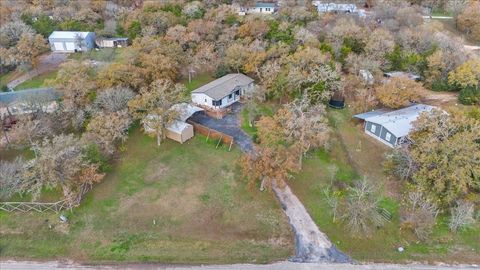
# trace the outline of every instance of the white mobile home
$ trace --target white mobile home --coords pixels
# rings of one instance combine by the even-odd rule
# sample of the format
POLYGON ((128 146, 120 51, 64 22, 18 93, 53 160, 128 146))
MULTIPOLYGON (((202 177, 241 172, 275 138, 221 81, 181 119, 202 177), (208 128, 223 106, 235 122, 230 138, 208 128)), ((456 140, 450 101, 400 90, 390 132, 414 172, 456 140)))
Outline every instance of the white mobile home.
POLYGON ((52 51, 57 52, 70 52, 87 51, 93 49, 95 46, 95 32, 87 32, 65 31, 54 31, 48 38, 50 46, 52 51))
POLYGON ((128 46, 128 38, 97 38, 96 41, 95 40, 97 46, 101 48, 115 48, 119 47, 119 48, 128 46))
POLYGON ((317 7, 317 11, 320 13, 334 12, 355 13, 357 12, 357 8, 355 4, 328 3, 324 3, 320 1, 312 1, 312 4, 317 7))
POLYGON ((275 3, 265 2, 256 2, 255 6, 251 7, 241 7, 239 11, 239 15, 254 14, 272 14, 276 12, 277 8, 275 3))
POLYGON ((254 80, 246 75, 239 73, 232 73, 215 80, 192 91, 191 96, 193 103, 209 110, 221 110, 240 100, 240 97, 244 95, 248 91, 254 91, 254 80))

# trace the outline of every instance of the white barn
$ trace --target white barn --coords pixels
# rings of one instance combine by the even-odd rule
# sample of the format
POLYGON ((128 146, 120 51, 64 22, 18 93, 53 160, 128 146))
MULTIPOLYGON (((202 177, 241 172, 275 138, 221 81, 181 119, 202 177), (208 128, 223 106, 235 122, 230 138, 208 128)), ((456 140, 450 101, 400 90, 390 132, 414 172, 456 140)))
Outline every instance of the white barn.
POLYGON ((93 49, 95 46, 95 32, 88 32, 66 31, 54 31, 48 38, 50 46, 52 51, 57 52, 68 52, 87 51, 93 49))
POLYGON ((220 78, 198 88, 192 91, 191 98, 193 103, 208 110, 222 110, 236 102, 238 102, 243 95, 249 91, 254 91, 254 80, 246 75, 239 73, 231 73, 233 74, 228 74, 220 78))

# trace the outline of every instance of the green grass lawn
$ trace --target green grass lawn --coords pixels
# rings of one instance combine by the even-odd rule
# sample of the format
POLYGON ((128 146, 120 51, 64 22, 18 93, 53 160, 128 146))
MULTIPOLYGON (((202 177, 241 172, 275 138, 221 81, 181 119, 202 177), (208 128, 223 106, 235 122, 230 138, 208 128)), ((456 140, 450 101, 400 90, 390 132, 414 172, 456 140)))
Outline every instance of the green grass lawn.
POLYGON ((193 77, 191 82, 188 81, 188 77, 182 80, 181 83, 183 83, 186 87, 188 91, 188 95, 193 90, 212 81, 216 79, 216 78, 213 77, 212 74, 206 73, 202 74, 199 74, 193 77))
POLYGON ((340 249, 359 261, 403 262, 410 261, 436 261, 472 263, 478 263, 480 259, 480 226, 455 234, 448 230, 447 220, 439 218, 430 240, 424 243, 418 241, 411 232, 400 229, 399 205, 398 196, 401 191, 398 184, 382 175, 382 168, 381 163, 385 149, 373 139, 363 134, 361 126, 355 126, 350 120, 351 114, 346 110, 339 111, 329 110, 329 118, 335 129, 329 152, 320 151, 310 154, 304 163, 303 170, 290 183, 291 188, 304 204, 321 231, 325 232, 328 236, 340 249), (351 182, 366 174, 376 185, 382 198, 382 206, 388 209, 393 215, 392 220, 383 227, 378 229, 369 238, 360 238, 352 237, 342 222, 333 222, 331 209, 324 200, 323 189, 330 185, 330 180, 327 168, 333 164, 339 169, 335 177, 338 181, 338 184, 351 182), (405 247, 405 252, 401 253, 395 250, 400 246, 405 247))
MULTIPOLYGON (((243 131, 252 137, 254 137, 257 133, 257 129, 255 125, 251 126, 249 125, 248 116, 248 109, 244 108, 241 115, 242 117, 241 127, 243 131)), ((262 116, 271 116, 274 114, 274 110, 276 106, 275 104, 270 103, 266 103, 259 106, 259 116, 256 118, 260 118, 262 116)))
POLYGON ((237 263, 241 262, 262 263, 286 259, 294 253, 293 238, 287 219, 272 194, 247 189, 247 183, 241 176, 238 164, 241 153, 237 150, 227 151, 223 146, 217 149, 210 143, 205 142, 205 137, 197 136, 183 145, 169 140, 164 141, 160 147, 156 146, 155 139, 145 136, 138 129, 133 131, 122 152, 113 166, 112 172, 86 196, 80 207, 64 213, 69 217, 69 225, 59 223, 57 213, 10 213, 0 212, 0 250, 3 258, 42 259, 52 259, 67 258, 91 262, 111 261, 181 263, 237 263), (54 227, 49 229, 49 223, 54 227))
POLYGON ((16 87, 15 86, 15 91, 22 90, 33 88, 39 88, 48 86, 45 83, 46 80, 55 79, 58 71, 53 71, 35 77, 22 83, 16 87))
POLYGON ((87 52, 83 52, 71 53, 69 56, 70 59, 81 60, 93 60, 103 62, 113 62, 121 59, 122 57, 123 48, 102 48, 97 50, 93 49, 87 52))

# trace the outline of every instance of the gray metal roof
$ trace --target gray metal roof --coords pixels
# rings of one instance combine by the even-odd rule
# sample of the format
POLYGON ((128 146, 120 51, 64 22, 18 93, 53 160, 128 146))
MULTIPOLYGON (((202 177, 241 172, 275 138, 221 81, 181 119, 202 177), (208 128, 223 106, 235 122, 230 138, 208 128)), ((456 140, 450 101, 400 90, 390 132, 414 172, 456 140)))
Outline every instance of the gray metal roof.
POLYGON ((55 38, 62 39, 75 39, 76 37, 77 36, 81 36, 79 37, 84 38, 89 34, 93 32, 89 32, 71 31, 53 31, 49 37, 50 38, 57 39, 55 38))
POLYGON ((41 101, 52 100, 50 101, 57 100, 61 95, 61 93, 52 88, 37 88, 33 89, 29 89, 9 92, 0 93, 0 105, 9 105, 14 103, 23 101, 27 99, 37 98, 43 100, 41 101))
POLYGON ((412 123, 419 117, 421 113, 430 111, 436 107, 428 105, 422 104, 414 104, 414 105, 398 110, 384 113, 377 115, 373 115, 370 117, 366 117, 365 120, 366 121, 381 125, 397 137, 402 137, 408 135, 412 128, 412 123))
POLYGON ((391 72, 386 72, 385 71, 384 76, 389 78, 398 77, 405 77, 414 80, 420 80, 421 78, 421 77, 415 74, 407 72, 399 71, 395 71, 391 72))
POLYGON ((215 100, 219 100, 223 98, 233 92, 236 88, 241 86, 245 86, 253 82, 253 79, 243 74, 239 73, 231 73, 233 74, 228 74, 218 79, 204 85, 192 91, 192 93, 203 93, 215 100))
POLYGON ((255 6, 255 7, 260 8, 273 8, 275 7, 275 3, 265 2, 257 2, 255 6))
POLYGON ((375 110, 359 114, 354 115, 354 117, 359 119, 364 120, 371 117, 383 114, 389 112, 389 110, 383 109, 377 109, 379 110, 375 110))

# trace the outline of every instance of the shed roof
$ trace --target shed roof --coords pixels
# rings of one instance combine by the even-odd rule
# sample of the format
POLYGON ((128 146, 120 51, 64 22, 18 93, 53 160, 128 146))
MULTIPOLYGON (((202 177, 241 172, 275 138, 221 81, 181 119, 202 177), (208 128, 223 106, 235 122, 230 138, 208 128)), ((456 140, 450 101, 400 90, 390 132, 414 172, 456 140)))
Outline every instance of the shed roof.
POLYGON ((0 105, 9 105, 14 103, 23 101, 31 98, 42 99, 42 101, 52 101, 61 97, 61 93, 52 88, 36 88, 34 89, 29 89, 18 91, 0 93, 0 105))
POLYGON ((407 135, 411 130, 413 126, 412 123, 424 112, 429 112, 436 107, 428 105, 422 104, 415 104, 413 105, 402 109, 368 117, 365 118, 365 122, 366 121, 378 124, 383 126, 393 134, 397 137, 402 137, 407 135))
POLYGON ((239 73, 231 73, 233 74, 228 74, 218 79, 204 85, 192 91, 192 93, 203 93, 215 100, 219 100, 231 93, 236 88, 240 86, 244 86, 254 81, 253 79, 243 74, 239 73))
POLYGON ((167 129, 173 132, 177 133, 181 133, 186 129, 190 127, 191 125, 187 123, 181 121, 175 120, 171 125, 167 127, 167 129))
POLYGON ((49 38, 67 39, 74 38, 77 36, 81 36, 79 37, 84 38, 90 33, 92 33, 93 32, 88 32, 70 31, 53 31, 49 38))

